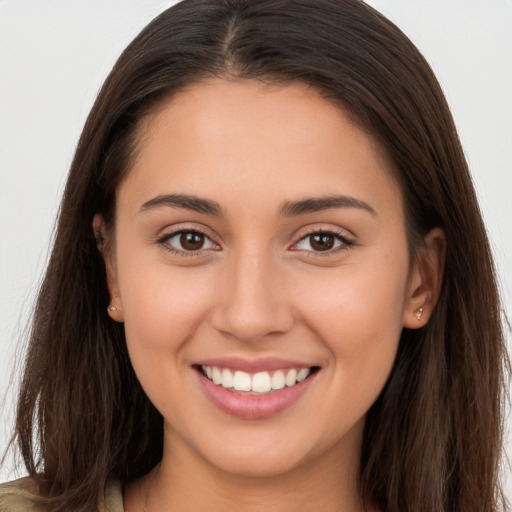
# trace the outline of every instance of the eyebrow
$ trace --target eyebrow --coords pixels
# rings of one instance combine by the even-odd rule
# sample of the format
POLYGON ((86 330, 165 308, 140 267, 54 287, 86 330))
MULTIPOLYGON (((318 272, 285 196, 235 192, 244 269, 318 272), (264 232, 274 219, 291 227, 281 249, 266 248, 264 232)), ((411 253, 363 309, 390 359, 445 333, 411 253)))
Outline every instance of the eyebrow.
POLYGON ((161 207, 163 206, 168 207, 180 208, 200 213, 219 217, 223 216, 223 211, 219 203, 209 200, 190 195, 182 194, 169 194, 165 195, 160 195, 146 202, 141 206, 140 211, 145 211, 161 207))
MULTIPOLYGON (((356 208, 364 210, 375 216, 377 215, 376 211, 367 203, 358 199, 348 196, 340 195, 314 198, 309 198, 297 201, 289 201, 284 203, 280 209, 280 216, 291 217, 324 210, 338 208, 356 208)), ((214 201, 187 194, 168 194, 164 195, 160 195, 144 203, 140 209, 141 212, 162 207, 180 208, 200 213, 217 217, 225 216, 223 210, 219 203, 214 201)))
POLYGON ((367 203, 358 199, 348 196, 339 195, 335 196, 330 196, 314 198, 308 198, 303 200, 292 202, 286 202, 281 209, 281 215, 289 217, 292 216, 296 216, 328 209, 341 208, 356 208, 364 210, 375 216, 377 215, 376 211, 367 203))

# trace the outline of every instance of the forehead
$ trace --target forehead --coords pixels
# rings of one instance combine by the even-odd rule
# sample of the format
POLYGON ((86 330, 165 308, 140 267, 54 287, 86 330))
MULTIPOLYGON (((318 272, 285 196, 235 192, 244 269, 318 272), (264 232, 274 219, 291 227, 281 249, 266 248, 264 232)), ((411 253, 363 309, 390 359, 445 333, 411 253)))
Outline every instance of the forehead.
POLYGON ((322 196, 337 193, 365 196, 361 200, 379 202, 384 198, 401 203, 401 195, 384 154, 374 139, 356 126, 346 114, 318 91, 304 84, 271 85, 252 80, 238 81, 212 79, 189 86, 161 104, 141 125, 138 136, 139 151, 127 179, 121 186, 120 195, 138 196, 139 203, 159 194, 173 192, 215 197, 217 201, 229 203, 235 197, 258 198, 260 206, 280 203, 284 200, 295 200, 301 196, 322 196))

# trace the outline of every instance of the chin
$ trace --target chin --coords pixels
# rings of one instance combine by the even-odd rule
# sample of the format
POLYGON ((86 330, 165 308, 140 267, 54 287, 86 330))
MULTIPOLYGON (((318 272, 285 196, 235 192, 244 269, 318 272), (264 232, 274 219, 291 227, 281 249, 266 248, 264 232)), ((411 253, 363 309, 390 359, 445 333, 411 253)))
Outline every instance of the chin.
POLYGON ((211 460, 210 463, 214 465, 221 471, 243 478, 264 478, 275 477, 289 473, 300 468, 305 463, 301 459, 294 457, 292 458, 284 454, 277 453, 261 455, 261 453, 256 457, 243 454, 228 454, 224 453, 222 460, 211 460))
MULTIPOLYGON (((250 432, 235 432, 216 441, 205 435, 200 444, 195 446, 195 451, 212 466, 223 472, 240 477, 254 477, 261 478, 282 476, 300 471, 305 468, 310 468, 318 460, 325 458, 325 454, 331 452, 332 443, 330 443, 328 438, 319 438, 311 428, 307 428, 304 435, 294 435, 286 428, 286 435, 276 435, 274 428, 269 431, 257 433, 254 429, 250 432)), ((275 429, 280 429, 276 425, 275 429)))

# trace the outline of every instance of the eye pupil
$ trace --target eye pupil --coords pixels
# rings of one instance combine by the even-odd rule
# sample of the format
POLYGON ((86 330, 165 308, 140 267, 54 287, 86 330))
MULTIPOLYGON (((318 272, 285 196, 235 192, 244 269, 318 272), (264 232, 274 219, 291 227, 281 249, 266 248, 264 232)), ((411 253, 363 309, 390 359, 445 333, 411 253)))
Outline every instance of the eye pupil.
POLYGON ((186 250, 194 251, 195 250, 199 250, 203 247, 205 239, 204 235, 197 233, 193 233, 190 232, 186 233, 182 233, 180 237, 180 243, 182 247, 186 250))
POLYGON ((316 234, 311 236, 311 247, 316 250, 320 251, 324 251, 332 249, 335 243, 334 237, 329 234, 316 234))

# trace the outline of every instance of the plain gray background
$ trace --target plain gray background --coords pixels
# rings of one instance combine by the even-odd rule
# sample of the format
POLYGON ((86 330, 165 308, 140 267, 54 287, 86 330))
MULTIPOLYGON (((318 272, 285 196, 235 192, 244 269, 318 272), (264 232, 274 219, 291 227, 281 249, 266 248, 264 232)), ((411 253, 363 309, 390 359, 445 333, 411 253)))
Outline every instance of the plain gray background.
MULTIPOLYGON (((0 451, 5 447, 10 434, 17 375, 14 362, 20 363, 24 347, 18 342, 25 329, 47 256, 48 245, 66 175, 81 128, 101 84, 120 52, 145 24, 173 1, 157 0, 0 0, 0 409, 0 451)), ((491 239, 502 284, 504 306, 510 319, 512 305, 512 123, 512 0, 369 0, 371 4, 395 22, 416 44, 431 64, 447 94, 470 165, 491 239)), ((7 467, 0 469, 0 482, 18 476, 8 458, 7 467)), ((505 467, 504 476, 510 480, 510 468, 505 467)), ((512 497, 512 482, 508 483, 508 495, 512 497)))

